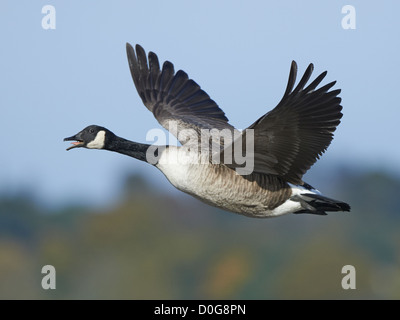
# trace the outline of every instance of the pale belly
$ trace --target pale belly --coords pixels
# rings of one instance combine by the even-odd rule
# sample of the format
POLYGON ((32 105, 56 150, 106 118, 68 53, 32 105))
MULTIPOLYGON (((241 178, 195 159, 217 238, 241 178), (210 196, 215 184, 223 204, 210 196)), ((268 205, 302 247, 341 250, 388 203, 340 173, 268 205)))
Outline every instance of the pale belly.
POLYGON ((210 205, 229 211, 252 217, 268 217, 277 216, 295 211, 300 209, 300 204, 289 199, 292 194, 292 191, 289 185, 272 176, 262 175, 255 175, 249 180, 239 175, 233 170, 221 165, 199 164, 187 164, 167 162, 164 158, 156 165, 164 174, 171 183, 178 189, 193 196, 210 205))

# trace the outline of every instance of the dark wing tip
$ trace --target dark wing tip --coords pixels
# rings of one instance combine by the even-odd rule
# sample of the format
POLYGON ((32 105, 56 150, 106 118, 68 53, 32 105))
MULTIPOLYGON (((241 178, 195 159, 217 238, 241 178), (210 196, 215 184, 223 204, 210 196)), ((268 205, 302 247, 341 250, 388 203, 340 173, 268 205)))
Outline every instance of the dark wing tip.
POLYGON ((129 62, 131 62, 132 58, 136 57, 135 56, 135 53, 133 48, 131 44, 127 42, 126 45, 126 50, 129 62))
POLYGON ((145 52, 144 48, 140 45, 138 44, 136 44, 135 47, 137 54, 139 54, 139 52, 144 54, 145 55, 146 55, 145 52))
POLYGON ((131 54, 133 54, 135 57, 135 51, 136 49, 136 55, 142 54, 146 56, 145 51, 141 45, 137 44, 135 45, 135 49, 133 47, 129 42, 126 42, 126 48, 128 55, 131 54))
POLYGON ((287 95, 289 95, 293 88, 295 83, 298 69, 296 61, 293 60, 291 64, 291 65, 287 87, 283 96, 284 99, 287 95))
POLYGON ((171 69, 173 70, 174 69, 174 65, 169 61, 168 60, 164 61, 162 69, 171 69))

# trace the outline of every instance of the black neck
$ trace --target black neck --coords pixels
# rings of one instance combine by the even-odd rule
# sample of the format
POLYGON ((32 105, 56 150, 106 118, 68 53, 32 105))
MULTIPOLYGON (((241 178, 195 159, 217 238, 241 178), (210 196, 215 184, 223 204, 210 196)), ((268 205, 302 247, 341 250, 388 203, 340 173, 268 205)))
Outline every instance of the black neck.
POLYGON ((147 162, 146 157, 146 153, 150 145, 133 142, 117 136, 114 136, 113 139, 106 144, 105 149, 123 154, 128 156, 133 157, 139 160, 147 162))

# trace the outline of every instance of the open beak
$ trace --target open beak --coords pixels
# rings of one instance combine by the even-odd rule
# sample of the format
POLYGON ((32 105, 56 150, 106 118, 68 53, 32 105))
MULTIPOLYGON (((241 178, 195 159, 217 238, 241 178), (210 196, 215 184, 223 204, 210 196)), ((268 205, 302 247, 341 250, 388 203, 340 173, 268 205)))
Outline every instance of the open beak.
POLYGON ((84 143, 82 139, 81 140, 80 135, 79 133, 75 135, 70 137, 64 138, 64 141, 74 141, 70 147, 66 149, 67 151, 72 149, 75 148, 79 147, 83 147, 84 143))

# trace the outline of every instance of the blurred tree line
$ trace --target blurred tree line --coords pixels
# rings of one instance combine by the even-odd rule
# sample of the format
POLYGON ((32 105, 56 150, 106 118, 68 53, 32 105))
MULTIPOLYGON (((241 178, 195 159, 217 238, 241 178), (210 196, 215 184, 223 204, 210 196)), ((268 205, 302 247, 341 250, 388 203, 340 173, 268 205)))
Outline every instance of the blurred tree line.
POLYGON ((332 213, 327 216, 291 215, 269 219, 253 219, 225 212, 206 205, 186 195, 171 196, 166 192, 157 191, 140 176, 130 176, 124 183, 124 194, 115 206, 101 210, 80 206, 48 209, 27 195, 0 197, 0 299, 283 299, 400 299, 400 236, 399 232, 400 190, 400 179, 383 172, 355 173, 348 169, 328 182, 330 189, 327 195, 349 202, 352 207, 352 213, 332 213), (41 286, 43 265, 53 265, 56 270, 56 290, 44 290, 41 286), (356 290, 344 290, 341 286, 343 265, 353 265, 356 270, 356 290))

